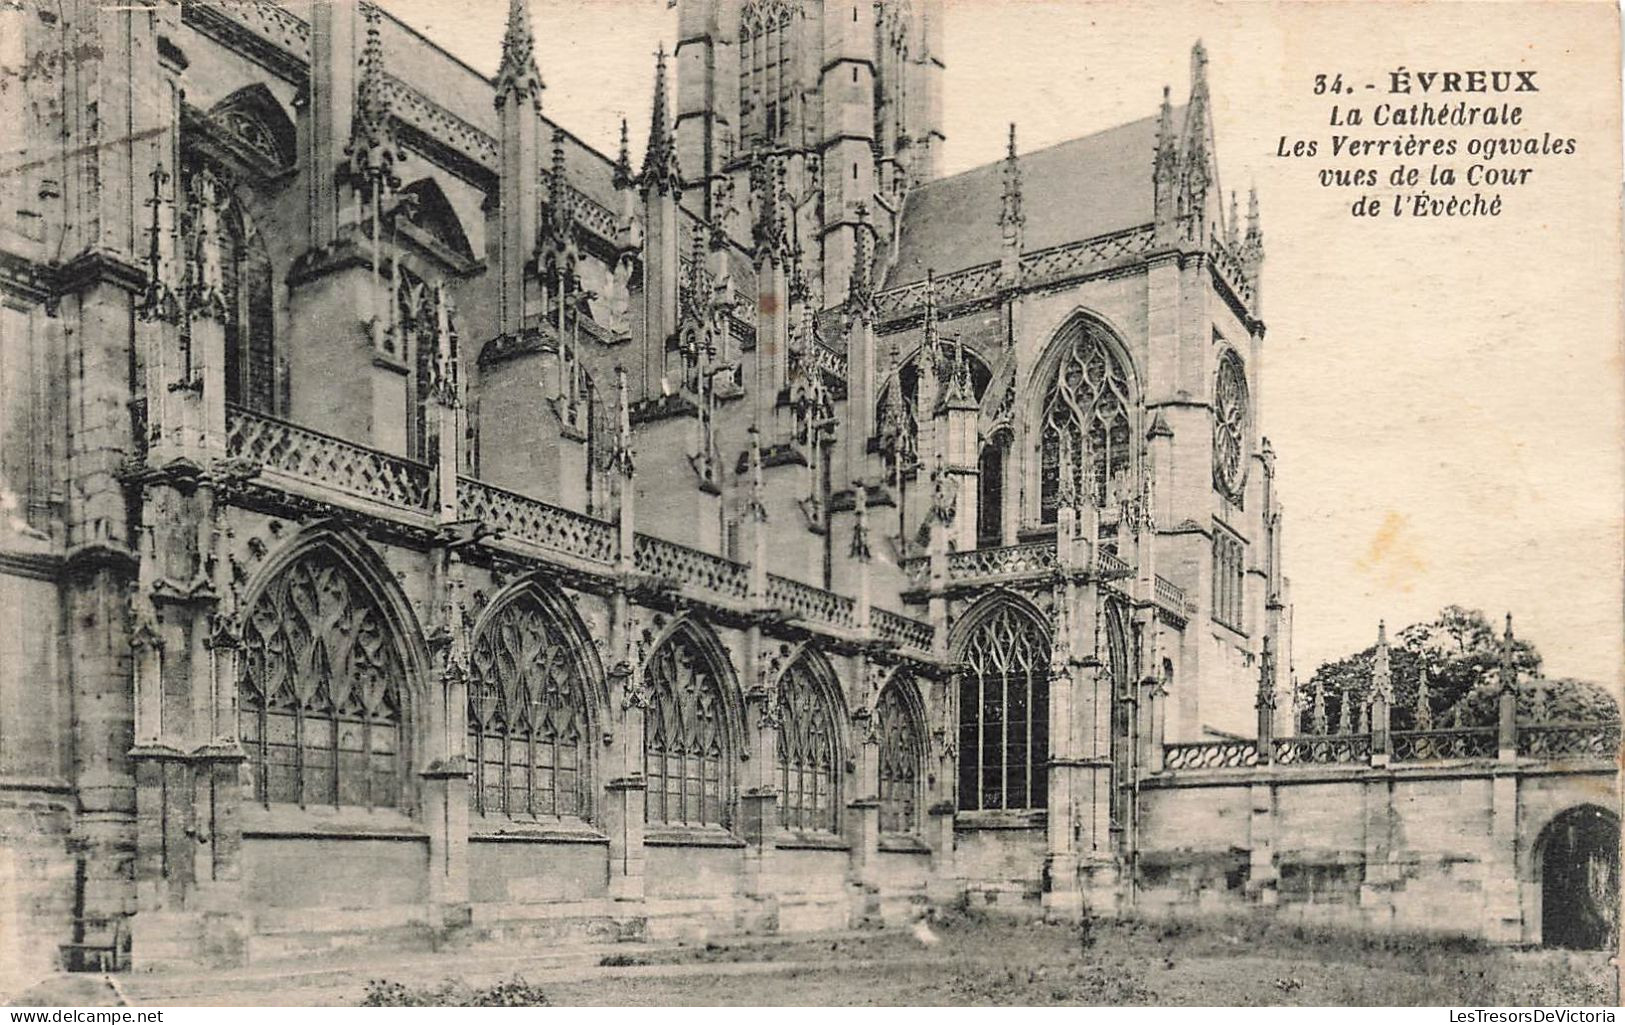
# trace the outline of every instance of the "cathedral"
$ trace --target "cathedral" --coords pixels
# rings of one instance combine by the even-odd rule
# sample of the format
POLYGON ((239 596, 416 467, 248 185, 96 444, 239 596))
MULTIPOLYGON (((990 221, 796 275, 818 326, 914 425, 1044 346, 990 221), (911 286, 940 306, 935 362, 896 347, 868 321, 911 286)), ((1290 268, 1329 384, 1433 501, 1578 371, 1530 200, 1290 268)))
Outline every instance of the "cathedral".
POLYGON ((1058 918, 1121 913, 1133 900, 1145 796, 1173 743, 1266 741, 1290 657, 1290 613, 1271 445, 1259 435, 1263 339, 1259 200, 1222 190, 1203 45, 1180 92, 1147 85, 1143 119, 1040 150, 1023 151, 1013 124, 1002 160, 942 176, 943 0, 677 0, 678 42, 649 68, 649 106, 604 154, 550 118, 526 0, 511 0, 497 75, 487 79, 375 6, 343 0, 201 0, 120 6, 65 0, 0 10, 8 148, 0 214, 0 965, 20 979, 65 966, 231 965, 366 944, 649 938, 897 923, 955 899, 1058 918))

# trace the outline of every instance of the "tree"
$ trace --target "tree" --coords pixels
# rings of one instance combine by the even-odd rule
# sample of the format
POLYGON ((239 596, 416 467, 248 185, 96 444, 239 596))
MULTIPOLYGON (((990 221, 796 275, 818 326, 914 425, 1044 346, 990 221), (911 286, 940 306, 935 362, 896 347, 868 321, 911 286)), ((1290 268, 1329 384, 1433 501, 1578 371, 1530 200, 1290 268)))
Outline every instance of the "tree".
MULTIPOLYGON (((1419 729, 1417 717, 1418 682, 1424 669, 1427 673, 1428 705, 1432 725, 1443 726, 1451 718, 1454 708, 1467 695, 1498 680, 1503 641, 1483 612, 1450 604, 1431 621, 1406 627, 1397 633, 1389 653, 1394 695, 1389 724, 1395 730, 1419 729)), ((1357 724, 1369 694, 1376 652, 1375 643, 1360 652, 1321 664, 1300 696, 1299 727, 1302 732, 1315 732, 1312 696, 1318 683, 1323 692, 1328 728, 1335 732, 1342 720, 1345 698, 1351 704, 1346 722, 1357 724)), ((1530 641, 1513 639, 1513 663, 1521 680, 1536 677, 1540 673, 1541 657, 1530 641)))

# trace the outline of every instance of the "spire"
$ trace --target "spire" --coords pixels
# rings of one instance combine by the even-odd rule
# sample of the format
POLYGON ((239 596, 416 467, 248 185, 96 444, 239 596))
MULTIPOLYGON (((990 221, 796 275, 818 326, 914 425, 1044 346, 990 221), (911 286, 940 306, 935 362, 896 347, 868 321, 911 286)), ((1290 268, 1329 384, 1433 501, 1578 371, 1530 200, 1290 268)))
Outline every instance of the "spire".
POLYGON ((1203 42, 1199 38, 1193 45, 1190 58, 1191 97, 1193 104, 1199 101, 1205 103, 1208 98, 1207 70, 1208 56, 1203 42))
POLYGON ((356 104, 351 129, 351 138, 346 150, 350 180, 368 196, 375 185, 390 191, 400 185, 393 168, 401 156, 390 126, 391 109, 385 86, 385 76, 380 28, 381 14, 376 6, 368 3, 364 9, 367 32, 357 84, 356 104))
POLYGON ((1262 233, 1260 223, 1259 202, 1257 188, 1255 184, 1249 188, 1249 202, 1245 233, 1245 240, 1250 248, 1262 248, 1262 233))
POLYGON ((675 146, 668 109, 666 57, 663 44, 657 52, 657 58, 649 137, 642 169, 641 183, 645 191, 652 189, 662 194, 674 192, 680 188, 680 179, 675 146))
POLYGON ((947 408, 977 410, 979 407, 975 399, 968 362, 962 340, 956 343, 954 360, 947 393, 944 401, 947 408))
POLYGON ((1273 710, 1276 706, 1275 683, 1276 668, 1273 644, 1271 637, 1265 636, 1263 640, 1259 668, 1259 679, 1255 703, 1255 707, 1260 710, 1273 710))
POLYGON ((1429 683, 1430 671, 1425 664, 1420 667, 1419 672, 1414 715, 1416 730, 1432 730, 1432 715, 1429 690, 1429 683))
POLYGON ((751 198, 755 213, 753 228, 753 238, 759 252, 764 250, 780 256, 787 242, 787 235, 783 212, 783 189, 785 173, 782 158, 753 154, 750 172, 751 198))
POLYGON ((1315 735, 1326 735, 1328 731, 1327 711, 1326 706, 1324 684, 1321 674, 1317 672, 1312 680, 1311 732, 1315 735))
POLYGON ((619 151, 612 173, 612 183, 614 188, 621 189, 630 185, 633 180, 633 173, 630 160, 629 139, 629 128, 627 118, 621 117, 620 124, 619 151))
POLYGON ((495 103, 499 108, 505 104, 510 94, 523 98, 528 97, 539 112, 541 92, 544 86, 535 61, 534 44, 528 0, 510 0, 507 23, 502 45, 502 57, 495 83, 496 91, 495 103))
POLYGON ((1019 240, 1025 222, 1023 210, 1021 173, 1016 146, 1016 123, 1010 122, 1007 149, 1001 171, 1003 194, 999 222, 1006 240, 1019 240))
POLYGON ((1160 180, 1173 178, 1177 162, 1177 142, 1172 121, 1172 111, 1169 87, 1165 84, 1159 115, 1154 164, 1154 174, 1160 180))
POLYGON ((860 202, 856 209, 858 225, 854 235, 854 257, 847 298, 847 314, 872 316, 874 304, 874 293, 871 277, 870 227, 868 221, 868 206, 860 202))
POLYGON ((889 363, 883 400, 881 406, 878 429, 884 451, 890 451, 896 458, 905 430, 905 423, 900 373, 901 369, 899 348, 895 343, 890 350, 889 363))
POLYGON ((1507 612, 1500 663, 1500 688, 1502 692, 1515 692, 1517 684, 1517 672, 1514 661, 1514 641, 1511 612, 1507 612))
POLYGON ((1392 702, 1392 677, 1389 645, 1384 622, 1379 621, 1379 630, 1373 672, 1371 698, 1379 698, 1385 702, 1392 702))
POLYGON ((548 211, 555 238, 563 240, 568 230, 573 215, 565 170, 564 131, 556 126, 552 134, 552 150, 548 197, 548 211))
POLYGON ((1233 248, 1237 246, 1241 240, 1239 210, 1236 191, 1232 189, 1230 207, 1226 231, 1226 243, 1233 248))

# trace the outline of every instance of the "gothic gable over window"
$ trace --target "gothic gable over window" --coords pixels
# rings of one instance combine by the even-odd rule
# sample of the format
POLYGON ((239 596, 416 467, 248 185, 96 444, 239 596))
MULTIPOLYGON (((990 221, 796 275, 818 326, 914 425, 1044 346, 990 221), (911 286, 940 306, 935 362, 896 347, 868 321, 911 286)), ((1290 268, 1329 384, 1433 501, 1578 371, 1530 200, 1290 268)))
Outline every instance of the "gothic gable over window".
POLYGON ((646 780, 646 820, 652 824, 688 827, 726 827, 730 825, 733 738, 729 726, 729 713, 723 691, 723 673, 694 628, 682 623, 654 652, 644 669, 644 683, 649 695, 644 734, 644 769, 646 780))
POLYGON ((782 825, 791 830, 833 833, 837 830, 840 801, 839 772, 840 758, 839 707, 833 674, 821 657, 805 653, 784 672, 778 684, 778 760, 782 825))
POLYGON ((879 829, 882 834, 910 834, 918 832, 923 801, 924 723, 917 696, 912 693, 913 683, 905 672, 892 677, 882 692, 876 707, 876 730, 879 740, 879 829))
POLYGON ((1227 347, 1220 358, 1215 380, 1213 407, 1213 485, 1233 503, 1240 506, 1244 495, 1247 470, 1250 405, 1245 369, 1238 353, 1227 347))
POLYGON ((1101 508, 1122 495, 1133 461, 1133 395, 1130 375, 1107 328, 1094 320, 1079 316, 1070 321, 1058 336, 1059 357, 1048 377, 1039 422, 1039 511, 1041 523, 1054 523, 1060 495, 1064 442, 1068 442, 1072 458, 1072 494, 1101 508))
MULTIPOLYGON (((898 432, 897 444, 906 453, 917 453, 917 447, 920 416, 932 412, 919 410, 920 379, 922 364, 934 364, 937 377, 936 394, 940 397, 947 393, 958 354, 951 346, 942 346, 935 361, 923 359, 923 350, 914 353, 882 385, 876 407, 875 421, 877 433, 883 435, 889 430, 898 432), (891 395, 895 386, 902 399, 899 403, 891 395), (899 420, 895 425, 888 421, 899 420)), ((963 354, 969 372, 972 394, 977 403, 981 402, 991 382, 991 371, 982 358, 967 349, 963 354)))
POLYGON ((247 755, 247 798, 262 805, 393 807, 404 805, 405 669, 398 639, 374 594, 334 548, 317 543, 296 557, 261 590, 244 619, 239 714, 242 743, 247 755))
POLYGON ((1010 599, 996 595, 970 613, 972 625, 960 645, 959 732, 959 807, 963 810, 1040 809, 1047 805, 1049 635, 1034 613, 1010 599))
POLYGON ((549 607, 534 591, 526 590, 487 613, 471 647, 468 703, 471 809, 478 814, 519 819, 590 818, 592 721, 587 665, 573 632, 560 619, 569 613, 549 607))
POLYGON ((262 83, 256 83, 238 90, 217 103, 205 113, 185 107, 183 124, 189 145, 206 150, 213 157, 254 178, 270 178, 292 170, 297 158, 297 131, 283 106, 262 83))
POLYGON ((798 88, 792 32, 795 11, 789 0, 748 0, 741 14, 739 45, 741 138, 746 147, 783 141, 790 125, 798 88))

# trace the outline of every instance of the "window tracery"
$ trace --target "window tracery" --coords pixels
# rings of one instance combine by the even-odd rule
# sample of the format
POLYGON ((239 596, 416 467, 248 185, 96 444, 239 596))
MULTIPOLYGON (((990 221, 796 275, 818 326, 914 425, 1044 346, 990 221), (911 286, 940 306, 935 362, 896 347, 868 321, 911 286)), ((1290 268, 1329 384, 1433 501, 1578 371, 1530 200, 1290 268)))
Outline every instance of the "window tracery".
POLYGON ((475 813, 520 818, 590 818, 589 709, 583 668, 560 624, 532 595, 513 600, 491 615, 471 650, 468 721, 471 764, 470 801, 475 813))
POLYGON ((1066 347, 1046 394, 1040 425, 1040 521, 1047 524, 1055 522, 1060 490, 1062 438, 1069 437, 1074 455, 1072 494, 1103 508, 1122 490, 1132 464, 1131 391, 1128 373, 1116 355, 1103 329, 1086 320, 1073 322, 1071 343, 1066 347))
POLYGON ((267 807, 274 804, 388 807, 401 803, 404 663, 383 614, 355 575, 331 552, 318 547, 297 558, 262 591, 244 620, 239 713, 240 734, 248 756, 246 786, 250 799, 267 807))
POLYGON ((923 726, 915 710, 904 697, 903 688, 908 685, 904 680, 894 679, 881 694, 876 710, 879 746, 879 829, 882 834, 906 834, 918 832, 923 790, 923 726))
POLYGON ((646 781, 646 819, 649 823, 679 826, 728 826, 730 775, 728 769, 729 741, 720 675, 689 633, 680 630, 667 639, 653 655, 644 671, 644 681, 649 693, 649 706, 645 713, 644 766, 646 781))
POLYGON ((839 790, 838 769, 838 738, 834 705, 808 658, 802 657, 786 670, 778 684, 778 762, 781 799, 781 823, 788 829, 835 833, 838 823, 839 790))
POLYGON ((1049 639, 1041 624, 1002 601, 972 630, 963 647, 959 696, 959 807, 963 810, 1045 808, 1047 801, 1049 639))
POLYGON ((761 0, 747 4, 742 14, 740 37, 740 117, 743 144, 748 145, 781 141, 789 127, 796 90, 791 39, 793 8, 784 0, 761 0))
POLYGON ((1227 349, 1220 360, 1216 377, 1213 410, 1214 421, 1213 434, 1214 486, 1239 506, 1245 485, 1249 408, 1249 397, 1244 366, 1235 351, 1227 349))

